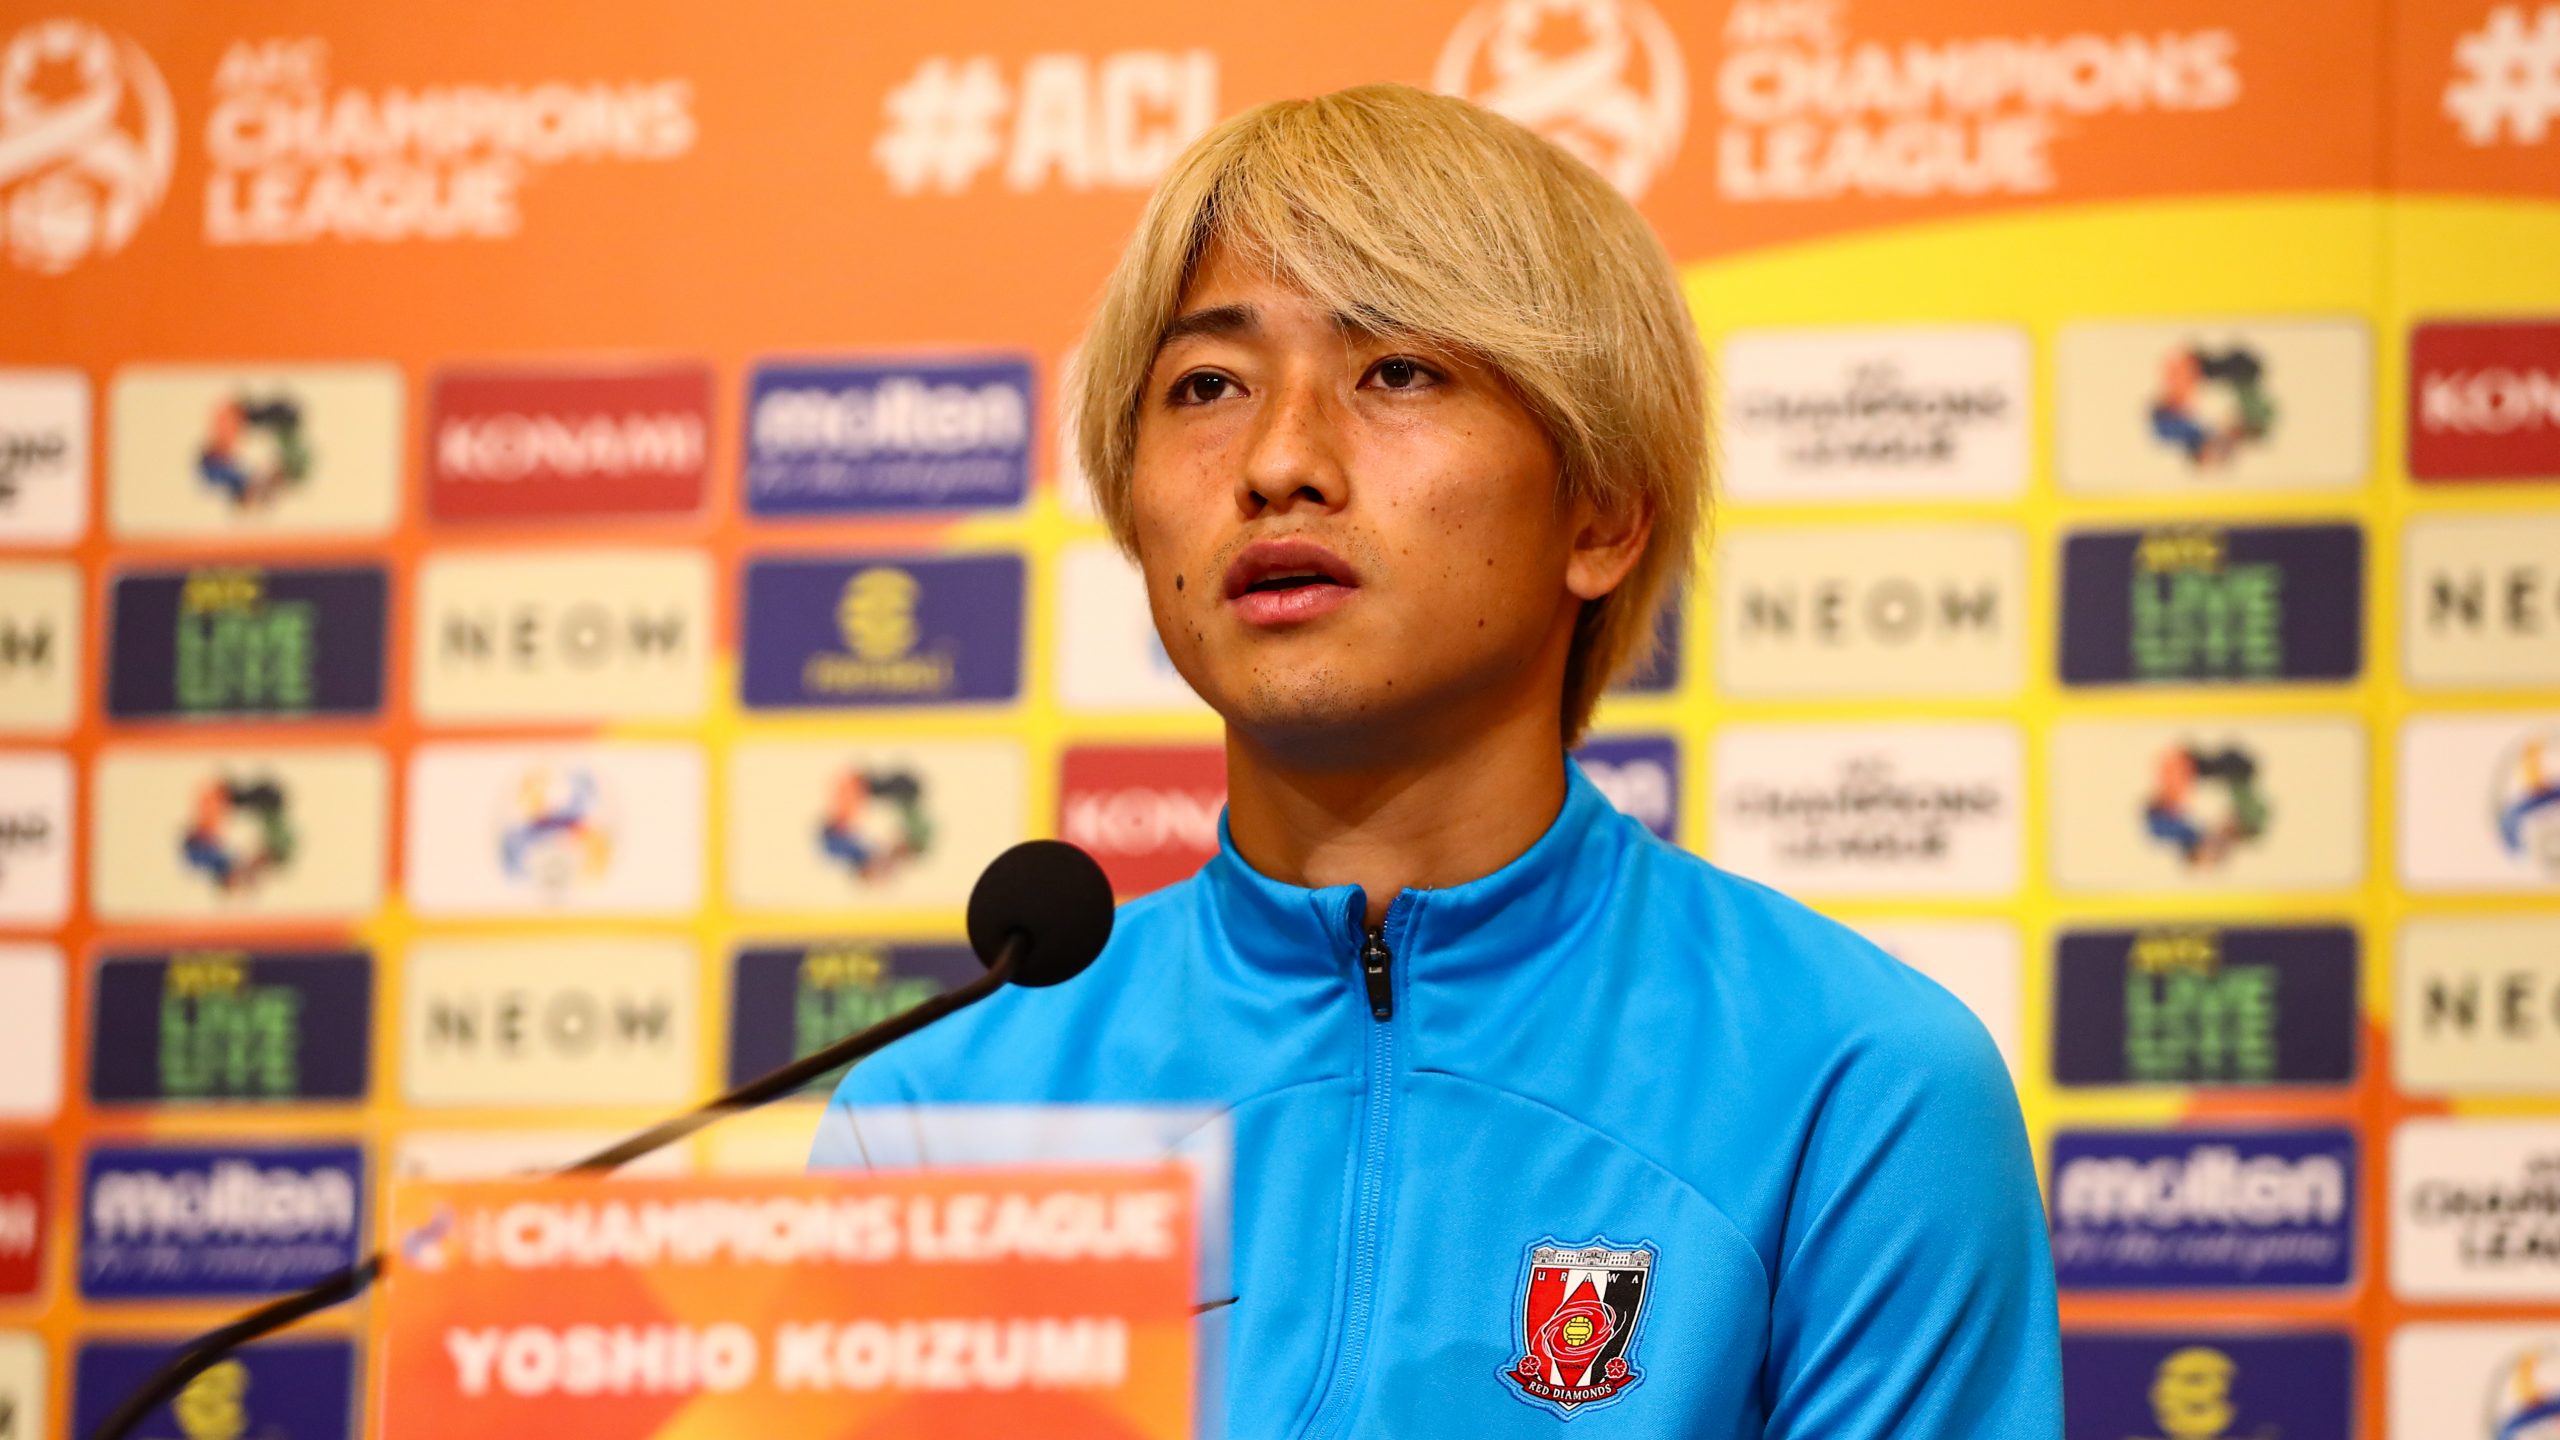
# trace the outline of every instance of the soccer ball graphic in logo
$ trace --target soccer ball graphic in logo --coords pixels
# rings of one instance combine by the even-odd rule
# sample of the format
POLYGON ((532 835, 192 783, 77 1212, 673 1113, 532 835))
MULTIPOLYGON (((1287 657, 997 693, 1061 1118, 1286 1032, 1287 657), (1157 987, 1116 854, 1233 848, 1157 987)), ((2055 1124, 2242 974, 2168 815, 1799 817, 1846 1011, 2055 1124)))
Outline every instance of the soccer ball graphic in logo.
POLYGON ((2497 765, 2491 804, 2501 846, 2509 855, 2538 867, 2544 875, 2560 879, 2560 731, 2529 735, 2509 748, 2497 765))
POLYGON ((879 883, 891 878, 930 850, 934 831, 924 806, 922 779, 907 770, 853 770, 840 779, 818 833, 822 852, 845 865, 862 883, 879 883))
POLYGON ((190 868, 206 876, 224 894, 249 892, 265 875, 291 862, 296 850, 284 789, 272 780, 240 781, 217 777, 199 789, 188 825, 181 837, 181 857, 190 868))
POLYGON ((2193 469, 2206 470, 2224 467, 2243 446, 2267 439, 2278 412, 2265 387, 2265 364, 2253 351, 2237 345, 2219 352, 2195 345, 2172 354, 2164 364, 2161 388, 2149 411, 2154 436, 2182 453, 2193 469))
POLYGON ((168 89, 151 61, 139 48, 81 20, 55 19, 18 31, 0 51, 0 237, 16 264, 42 274, 62 273, 90 256, 120 251, 165 195, 175 157, 175 123, 168 89))
POLYGON ((205 483, 225 496, 236 511, 258 510, 307 478, 312 462, 299 403, 282 397, 259 401, 241 397, 224 403, 214 412, 198 456, 198 473, 205 483))
POLYGON ((1688 103, 1684 60, 1670 29, 1645 0, 1489 0, 1465 16, 1442 50, 1433 75, 1434 89, 1468 98, 1533 130, 1585 161, 1629 198, 1640 196, 1677 151, 1686 126, 1688 103))
POLYGON ((525 775, 513 791, 501 820, 500 857, 504 874, 554 896, 599 876, 609 867, 613 851, 614 815, 597 776, 581 766, 536 768, 525 775))
POLYGON ((2493 1381, 2486 1410, 2484 1434, 2498 1440, 2560 1440, 2560 1342, 2524 1350, 2505 1362, 2493 1381))
POLYGON ((2272 812, 2258 785, 2258 761, 2238 745, 2211 752, 2185 744, 2169 750, 2159 762, 2155 786, 2144 807, 2144 822, 2149 835, 2177 849, 2189 870, 2206 870, 2218 867, 2234 848, 2263 836, 2272 812))

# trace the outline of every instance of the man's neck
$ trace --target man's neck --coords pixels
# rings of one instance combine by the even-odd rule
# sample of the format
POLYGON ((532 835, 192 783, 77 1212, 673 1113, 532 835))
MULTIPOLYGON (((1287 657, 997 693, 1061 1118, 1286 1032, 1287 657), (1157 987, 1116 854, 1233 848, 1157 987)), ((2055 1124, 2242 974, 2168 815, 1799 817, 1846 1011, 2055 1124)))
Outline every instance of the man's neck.
POLYGON ((1399 758, 1373 765, 1306 765, 1229 727, 1228 735, 1228 824, 1237 851, 1255 870, 1275 880, 1313 888, 1356 883, 1367 893, 1367 925, 1379 925, 1398 890, 1453 886, 1491 873, 1526 851, 1549 827, 1563 804, 1566 786, 1559 718, 1551 705, 1433 744, 1393 748, 1399 758))

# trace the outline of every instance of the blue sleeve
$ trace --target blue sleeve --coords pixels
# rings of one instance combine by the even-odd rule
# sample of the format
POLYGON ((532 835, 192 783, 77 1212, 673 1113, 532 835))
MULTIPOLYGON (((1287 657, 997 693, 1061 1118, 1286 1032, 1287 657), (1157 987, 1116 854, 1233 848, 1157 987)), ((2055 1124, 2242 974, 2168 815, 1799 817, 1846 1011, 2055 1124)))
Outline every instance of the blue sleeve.
POLYGON ((1792 1189, 1778 1268, 1768 1364, 1769 1440, 1891 1435, 1921 1440, 2053 1440, 2061 1434, 2059 1337, 2046 1229, 2029 1148, 2012 1084, 1986 1032, 1955 1001, 1917 1008, 1865 1036, 1836 1062, 1792 1189))
POLYGON ((823 1111, 812 1144, 808 1165, 811 1170, 869 1169, 874 1162, 853 1120, 854 1108, 913 1104, 913 1097, 896 1067, 883 1054, 855 1064, 843 1078, 823 1111))

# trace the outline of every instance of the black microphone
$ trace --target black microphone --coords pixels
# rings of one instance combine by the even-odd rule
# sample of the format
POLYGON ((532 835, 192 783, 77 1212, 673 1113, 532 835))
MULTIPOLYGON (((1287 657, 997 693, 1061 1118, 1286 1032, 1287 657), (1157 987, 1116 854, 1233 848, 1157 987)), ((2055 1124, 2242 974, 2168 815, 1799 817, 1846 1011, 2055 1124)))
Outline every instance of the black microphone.
MULTIPOLYGON (((968 939, 987 971, 969 984, 925 1001, 554 1172, 558 1176, 607 1173, 727 1117, 791 1094, 832 1069, 867 1056, 1011 984, 1040 989, 1070 980, 1092 964, 1107 942, 1115 918, 1111 885, 1096 862, 1073 843, 1046 839, 1018 843, 991 862, 973 887, 965 918, 968 939)), ((386 1252, 376 1251, 357 1264, 250 1312, 185 1344, 92 1432, 92 1440, 121 1440, 152 1411, 232 1352, 307 1316, 357 1297, 388 1268, 386 1252)))

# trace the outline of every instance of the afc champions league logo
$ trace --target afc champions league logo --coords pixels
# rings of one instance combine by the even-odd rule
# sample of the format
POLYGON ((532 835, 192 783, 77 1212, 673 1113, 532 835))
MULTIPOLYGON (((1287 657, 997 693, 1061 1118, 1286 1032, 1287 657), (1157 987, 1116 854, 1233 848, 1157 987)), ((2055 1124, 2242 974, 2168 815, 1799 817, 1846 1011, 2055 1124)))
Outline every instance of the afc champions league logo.
POLYGON ((1688 121, 1688 87, 1683 57, 1669 27, 1644 0, 1489 0, 1466 15, 1445 45, 1434 70, 1433 88, 1466 98, 1522 124, 1584 160, 1630 199, 1639 198, 1677 151, 1688 121))
POLYGON ((141 48, 80 20, 56 19, 19 30, 0 51, 0 242, 17 266, 43 274, 60 274, 91 256, 118 253, 161 202, 168 186, 175 154, 175 123, 169 89, 141 48))

